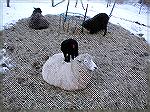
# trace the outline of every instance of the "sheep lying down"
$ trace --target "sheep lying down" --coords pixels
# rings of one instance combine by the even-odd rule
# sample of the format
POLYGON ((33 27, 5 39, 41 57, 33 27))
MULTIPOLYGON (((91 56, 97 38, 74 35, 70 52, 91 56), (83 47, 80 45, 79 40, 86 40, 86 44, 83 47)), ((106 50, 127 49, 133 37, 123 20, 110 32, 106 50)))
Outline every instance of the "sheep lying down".
POLYGON ((42 15, 42 12, 40 8, 34 8, 34 10, 29 20, 29 27, 33 29, 38 30, 45 29, 49 27, 49 23, 47 19, 42 15))
POLYGON ((44 80, 51 85, 53 85, 61 88, 67 90, 71 90, 84 89, 89 81, 90 81, 91 77, 90 71, 91 72, 98 68, 97 67, 95 63, 93 62, 92 58, 88 53, 82 54, 76 57, 75 59, 68 63, 64 61, 64 57, 63 53, 57 53, 59 54, 54 54, 53 56, 49 58, 43 66, 42 71, 42 75, 44 80))

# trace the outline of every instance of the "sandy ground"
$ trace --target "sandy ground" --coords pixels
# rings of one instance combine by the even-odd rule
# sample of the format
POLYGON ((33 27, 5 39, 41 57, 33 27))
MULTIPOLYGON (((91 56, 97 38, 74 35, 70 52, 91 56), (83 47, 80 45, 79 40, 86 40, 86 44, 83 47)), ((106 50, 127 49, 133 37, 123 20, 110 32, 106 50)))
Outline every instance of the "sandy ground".
POLYGON ((147 109, 149 104, 148 105, 148 100, 149 86, 148 79, 150 75, 148 75, 149 71, 149 67, 148 61, 150 52, 148 45, 143 38, 139 38, 130 33, 130 32, 119 26, 114 25, 110 23, 108 25, 108 33, 103 38, 103 31, 96 34, 91 35, 85 29, 83 34, 81 33, 81 29, 79 24, 83 21, 79 20, 77 22, 77 27, 74 33, 75 25, 75 18, 65 23, 65 29, 67 29, 67 23, 69 23, 69 27, 68 32, 63 30, 62 25, 60 25, 60 18, 61 17, 57 16, 48 15, 46 16, 50 23, 50 27, 48 29, 40 30, 33 30, 28 27, 28 18, 20 20, 12 27, 8 29, 4 30, 3 34, 4 42, 6 43, 5 47, 10 55, 12 59, 12 63, 17 65, 9 71, 9 73, 5 74, 3 80, 3 89, 2 93, 3 101, 3 105, 4 109, 22 109, 20 108, 29 109, 103 109, 147 109), (94 57, 94 61, 97 65, 99 69, 92 73, 93 76, 91 80, 86 89, 78 91, 66 91, 48 84, 42 78, 41 71, 43 65, 48 58, 48 57, 60 52, 60 45, 62 41, 69 38, 72 38, 77 40, 79 44, 79 54, 88 52, 90 54, 94 57))

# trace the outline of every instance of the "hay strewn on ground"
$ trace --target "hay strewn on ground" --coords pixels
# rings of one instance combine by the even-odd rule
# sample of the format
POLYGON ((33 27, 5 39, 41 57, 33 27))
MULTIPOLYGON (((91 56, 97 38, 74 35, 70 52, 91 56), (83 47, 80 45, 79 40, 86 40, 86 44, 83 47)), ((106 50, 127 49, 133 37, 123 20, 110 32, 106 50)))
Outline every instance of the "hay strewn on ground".
MULTIPOLYGON (((3 34, 4 41, 8 45, 4 45, 12 58, 12 62, 17 66, 12 68, 10 72, 4 76, 3 83, 3 102, 4 108, 15 108, 38 109, 95 109, 104 108, 117 109, 115 108, 124 109, 131 109, 138 108, 143 109, 147 108, 148 104, 148 98, 147 100, 148 92, 148 79, 147 68, 148 66, 146 58, 149 56, 149 51, 148 45, 144 40, 133 35, 130 32, 119 26, 114 25, 110 23, 108 25, 108 32, 104 38, 103 35, 103 31, 96 34, 91 35, 86 31, 84 29, 84 33, 81 33, 81 29, 79 25, 77 25, 77 28, 74 34, 72 32, 75 27, 74 20, 70 20, 70 27, 68 33, 63 31, 62 27, 59 29, 59 16, 46 15, 46 16, 50 23, 50 28, 42 30, 37 30, 29 29, 27 23, 29 18, 20 20, 12 27, 4 31, 4 36, 3 34), (43 80, 41 73, 42 67, 48 57, 60 52, 60 46, 61 42, 68 38, 72 38, 76 39, 79 43, 79 54, 87 52, 93 56, 96 63, 99 69, 94 72, 91 81, 85 90, 79 91, 66 91, 56 87, 50 85, 43 80)), ((78 20, 79 24, 82 22, 78 20)))

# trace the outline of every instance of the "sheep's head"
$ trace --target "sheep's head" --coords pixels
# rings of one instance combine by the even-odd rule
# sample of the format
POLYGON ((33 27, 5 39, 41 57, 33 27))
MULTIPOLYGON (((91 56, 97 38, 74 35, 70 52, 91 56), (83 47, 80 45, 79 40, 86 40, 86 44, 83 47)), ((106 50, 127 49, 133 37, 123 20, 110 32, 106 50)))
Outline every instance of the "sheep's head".
POLYGON ((87 19, 89 20, 84 21, 81 26, 88 30, 92 29, 91 28, 92 19, 87 19))
POLYGON ((35 14, 36 13, 40 13, 41 15, 42 12, 40 8, 34 8, 33 14, 34 13, 35 14))
POLYGON ((87 68, 88 69, 92 71, 95 71, 93 70, 97 69, 97 67, 95 63, 93 62, 92 57, 92 56, 87 53, 83 54, 82 54, 77 57, 76 56, 76 60, 86 66, 87 68))

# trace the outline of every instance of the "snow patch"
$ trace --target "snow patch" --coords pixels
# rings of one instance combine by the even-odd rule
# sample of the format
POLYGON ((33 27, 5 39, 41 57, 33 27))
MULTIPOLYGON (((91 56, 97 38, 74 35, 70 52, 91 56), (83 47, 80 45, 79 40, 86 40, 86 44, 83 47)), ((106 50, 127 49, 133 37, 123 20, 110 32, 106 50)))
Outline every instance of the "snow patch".
POLYGON ((10 64, 11 59, 9 58, 7 54, 5 49, 1 49, 0 52, 0 73, 5 74, 3 73, 9 72, 7 71, 15 65, 10 64))

